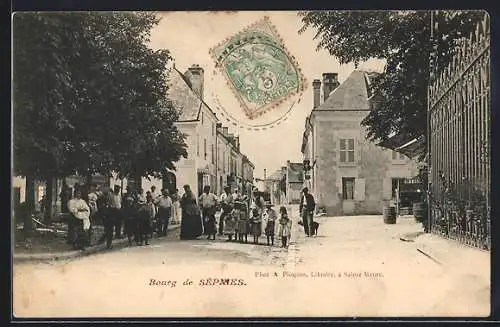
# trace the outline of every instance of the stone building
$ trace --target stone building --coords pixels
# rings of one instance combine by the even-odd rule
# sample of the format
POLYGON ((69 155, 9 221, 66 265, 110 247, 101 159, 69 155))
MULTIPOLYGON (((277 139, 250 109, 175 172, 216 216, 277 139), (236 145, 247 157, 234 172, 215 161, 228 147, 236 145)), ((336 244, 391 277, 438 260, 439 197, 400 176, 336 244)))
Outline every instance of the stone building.
POLYGON ((302 145, 303 158, 310 161, 312 167, 311 178, 305 181, 304 185, 309 187, 316 199, 318 206, 323 206, 330 215, 380 214, 384 204, 392 200, 395 186, 398 180, 414 177, 417 173, 417 163, 404 156, 378 146, 366 139, 367 131, 360 123, 377 103, 370 90, 370 79, 371 73, 356 70, 340 85, 336 73, 323 73, 323 93, 320 80, 313 80, 313 108, 306 121, 302 145), (321 103, 321 92, 325 101, 321 103))
POLYGON ((203 101, 204 83, 204 72, 203 68, 197 65, 192 65, 184 74, 175 68, 171 71, 168 95, 181 113, 176 125, 180 131, 186 135, 187 152, 188 152, 187 158, 182 158, 176 163, 175 182, 179 189, 186 184, 190 185, 194 194, 200 194, 204 185, 208 185, 215 189, 217 184, 216 160, 215 156, 216 148, 216 130, 217 118, 215 114, 207 104, 203 101))
POLYGON ((209 185, 214 193, 221 194, 224 186, 228 185, 234 188, 239 187, 241 192, 243 177, 243 155, 240 150, 239 137, 229 133, 227 128, 220 123, 215 113, 203 99, 204 81, 204 69, 198 65, 193 65, 183 74, 175 68, 170 79, 169 97, 181 111, 181 115, 176 125, 187 137, 186 142, 188 146, 188 157, 176 163, 177 170, 175 173, 177 185, 190 184, 195 194, 201 194, 204 185, 209 185))
POLYGON ((250 195, 253 187, 254 179, 254 173, 255 167, 254 165, 249 159, 246 155, 243 155, 242 162, 242 172, 244 187, 244 193, 250 195))

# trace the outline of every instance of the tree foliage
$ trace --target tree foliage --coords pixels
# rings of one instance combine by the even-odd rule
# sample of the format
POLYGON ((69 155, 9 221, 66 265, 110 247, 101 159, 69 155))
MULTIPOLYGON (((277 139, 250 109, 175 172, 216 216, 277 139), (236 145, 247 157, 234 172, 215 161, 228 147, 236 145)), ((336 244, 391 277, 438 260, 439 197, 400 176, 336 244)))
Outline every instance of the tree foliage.
POLYGON ((353 63, 357 66, 361 62, 373 58, 386 60, 385 72, 372 79, 373 90, 378 97, 377 109, 371 111, 362 123, 368 130, 368 138, 373 141, 387 140, 392 133, 401 133, 411 138, 426 135, 427 89, 430 77, 429 62, 431 49, 436 55, 436 70, 445 67, 450 61, 456 41, 474 30, 477 22, 485 16, 483 11, 474 11, 437 12, 434 16, 435 25, 433 42, 431 42, 431 13, 427 11, 310 11, 298 13, 304 23, 299 34, 310 28, 315 29, 316 33, 314 38, 318 41, 317 49, 325 49, 339 60, 340 64, 353 63))
POLYGON ((160 21, 153 13, 103 13, 89 12, 85 13, 23 13, 14 15, 14 80, 13 85, 14 107, 14 171, 20 175, 33 175, 37 177, 62 176, 75 173, 84 174, 97 172, 105 174, 118 170, 122 176, 160 175, 165 169, 176 169, 172 163, 187 155, 184 137, 173 124, 180 114, 166 97, 168 73, 166 66, 171 57, 167 50, 152 50, 146 45, 152 28, 160 21))

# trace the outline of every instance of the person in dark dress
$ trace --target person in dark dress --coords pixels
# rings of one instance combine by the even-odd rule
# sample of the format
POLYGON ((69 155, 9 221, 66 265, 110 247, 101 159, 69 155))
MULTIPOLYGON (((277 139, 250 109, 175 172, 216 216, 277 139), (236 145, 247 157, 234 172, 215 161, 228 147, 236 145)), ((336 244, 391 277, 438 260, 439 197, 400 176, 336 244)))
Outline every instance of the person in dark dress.
POLYGON ((109 248, 111 247, 113 236, 113 229, 115 224, 113 218, 114 218, 111 207, 111 197, 109 188, 105 187, 103 191, 103 194, 98 197, 97 204, 99 214, 104 226, 104 234, 101 238, 98 243, 102 243, 102 242, 106 241, 106 247, 109 248))
POLYGON ((182 197, 180 201, 181 208, 182 214, 181 227, 180 240, 188 240, 195 239, 203 234, 203 229, 200 212, 196 199, 189 185, 185 185, 184 188, 185 192, 182 197))

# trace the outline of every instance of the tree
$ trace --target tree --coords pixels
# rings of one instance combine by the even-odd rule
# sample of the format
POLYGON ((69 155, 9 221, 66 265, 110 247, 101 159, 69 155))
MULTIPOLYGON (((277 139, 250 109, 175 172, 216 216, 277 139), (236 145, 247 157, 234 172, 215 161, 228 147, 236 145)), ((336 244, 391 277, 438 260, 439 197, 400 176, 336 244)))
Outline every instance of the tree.
POLYGON ((369 113, 362 123, 368 130, 368 138, 373 141, 386 141, 392 133, 401 133, 410 139, 427 135, 427 89, 430 77, 429 60, 431 49, 437 54, 436 69, 440 69, 448 64, 451 58, 456 41, 475 30, 476 24, 485 16, 483 11, 468 11, 438 12, 433 16, 438 29, 434 29, 434 42, 431 42, 431 13, 427 11, 310 11, 298 13, 304 23, 299 34, 310 28, 317 30, 314 39, 320 40, 316 49, 325 49, 339 60, 340 64, 353 63, 357 66, 361 62, 371 58, 386 59, 385 72, 373 78, 373 90, 378 98, 378 106, 369 113))
POLYGON ((173 124, 180 114, 166 97, 168 72, 165 67, 171 57, 167 50, 154 51, 146 45, 152 28, 160 21, 153 13, 89 13, 23 13, 14 15, 14 80, 13 84, 14 106, 14 174, 30 177, 27 183, 33 178, 49 180, 53 177, 74 174, 88 175, 96 172, 108 174, 112 171, 119 171, 122 177, 135 176, 159 175, 167 169, 176 169, 172 163, 187 155, 184 137, 173 124))

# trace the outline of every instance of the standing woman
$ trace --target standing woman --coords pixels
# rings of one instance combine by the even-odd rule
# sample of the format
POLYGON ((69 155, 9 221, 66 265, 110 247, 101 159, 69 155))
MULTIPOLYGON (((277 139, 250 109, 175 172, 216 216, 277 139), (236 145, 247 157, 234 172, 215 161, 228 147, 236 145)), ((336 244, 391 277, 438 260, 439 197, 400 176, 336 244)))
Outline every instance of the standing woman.
POLYGON ((189 185, 184 185, 184 193, 180 201, 181 210, 182 214, 180 240, 186 240, 195 239, 203 234, 203 228, 200 214, 200 210, 197 204, 196 198, 191 190, 189 185))
POLYGON ((90 225, 90 208, 86 202, 86 201, 82 199, 82 193, 80 189, 76 189, 75 192, 75 197, 69 201, 68 208, 72 215, 71 219, 75 220, 75 227, 76 235, 73 245, 75 249, 79 249, 83 250, 87 246, 90 239, 90 233, 89 235, 90 225))

